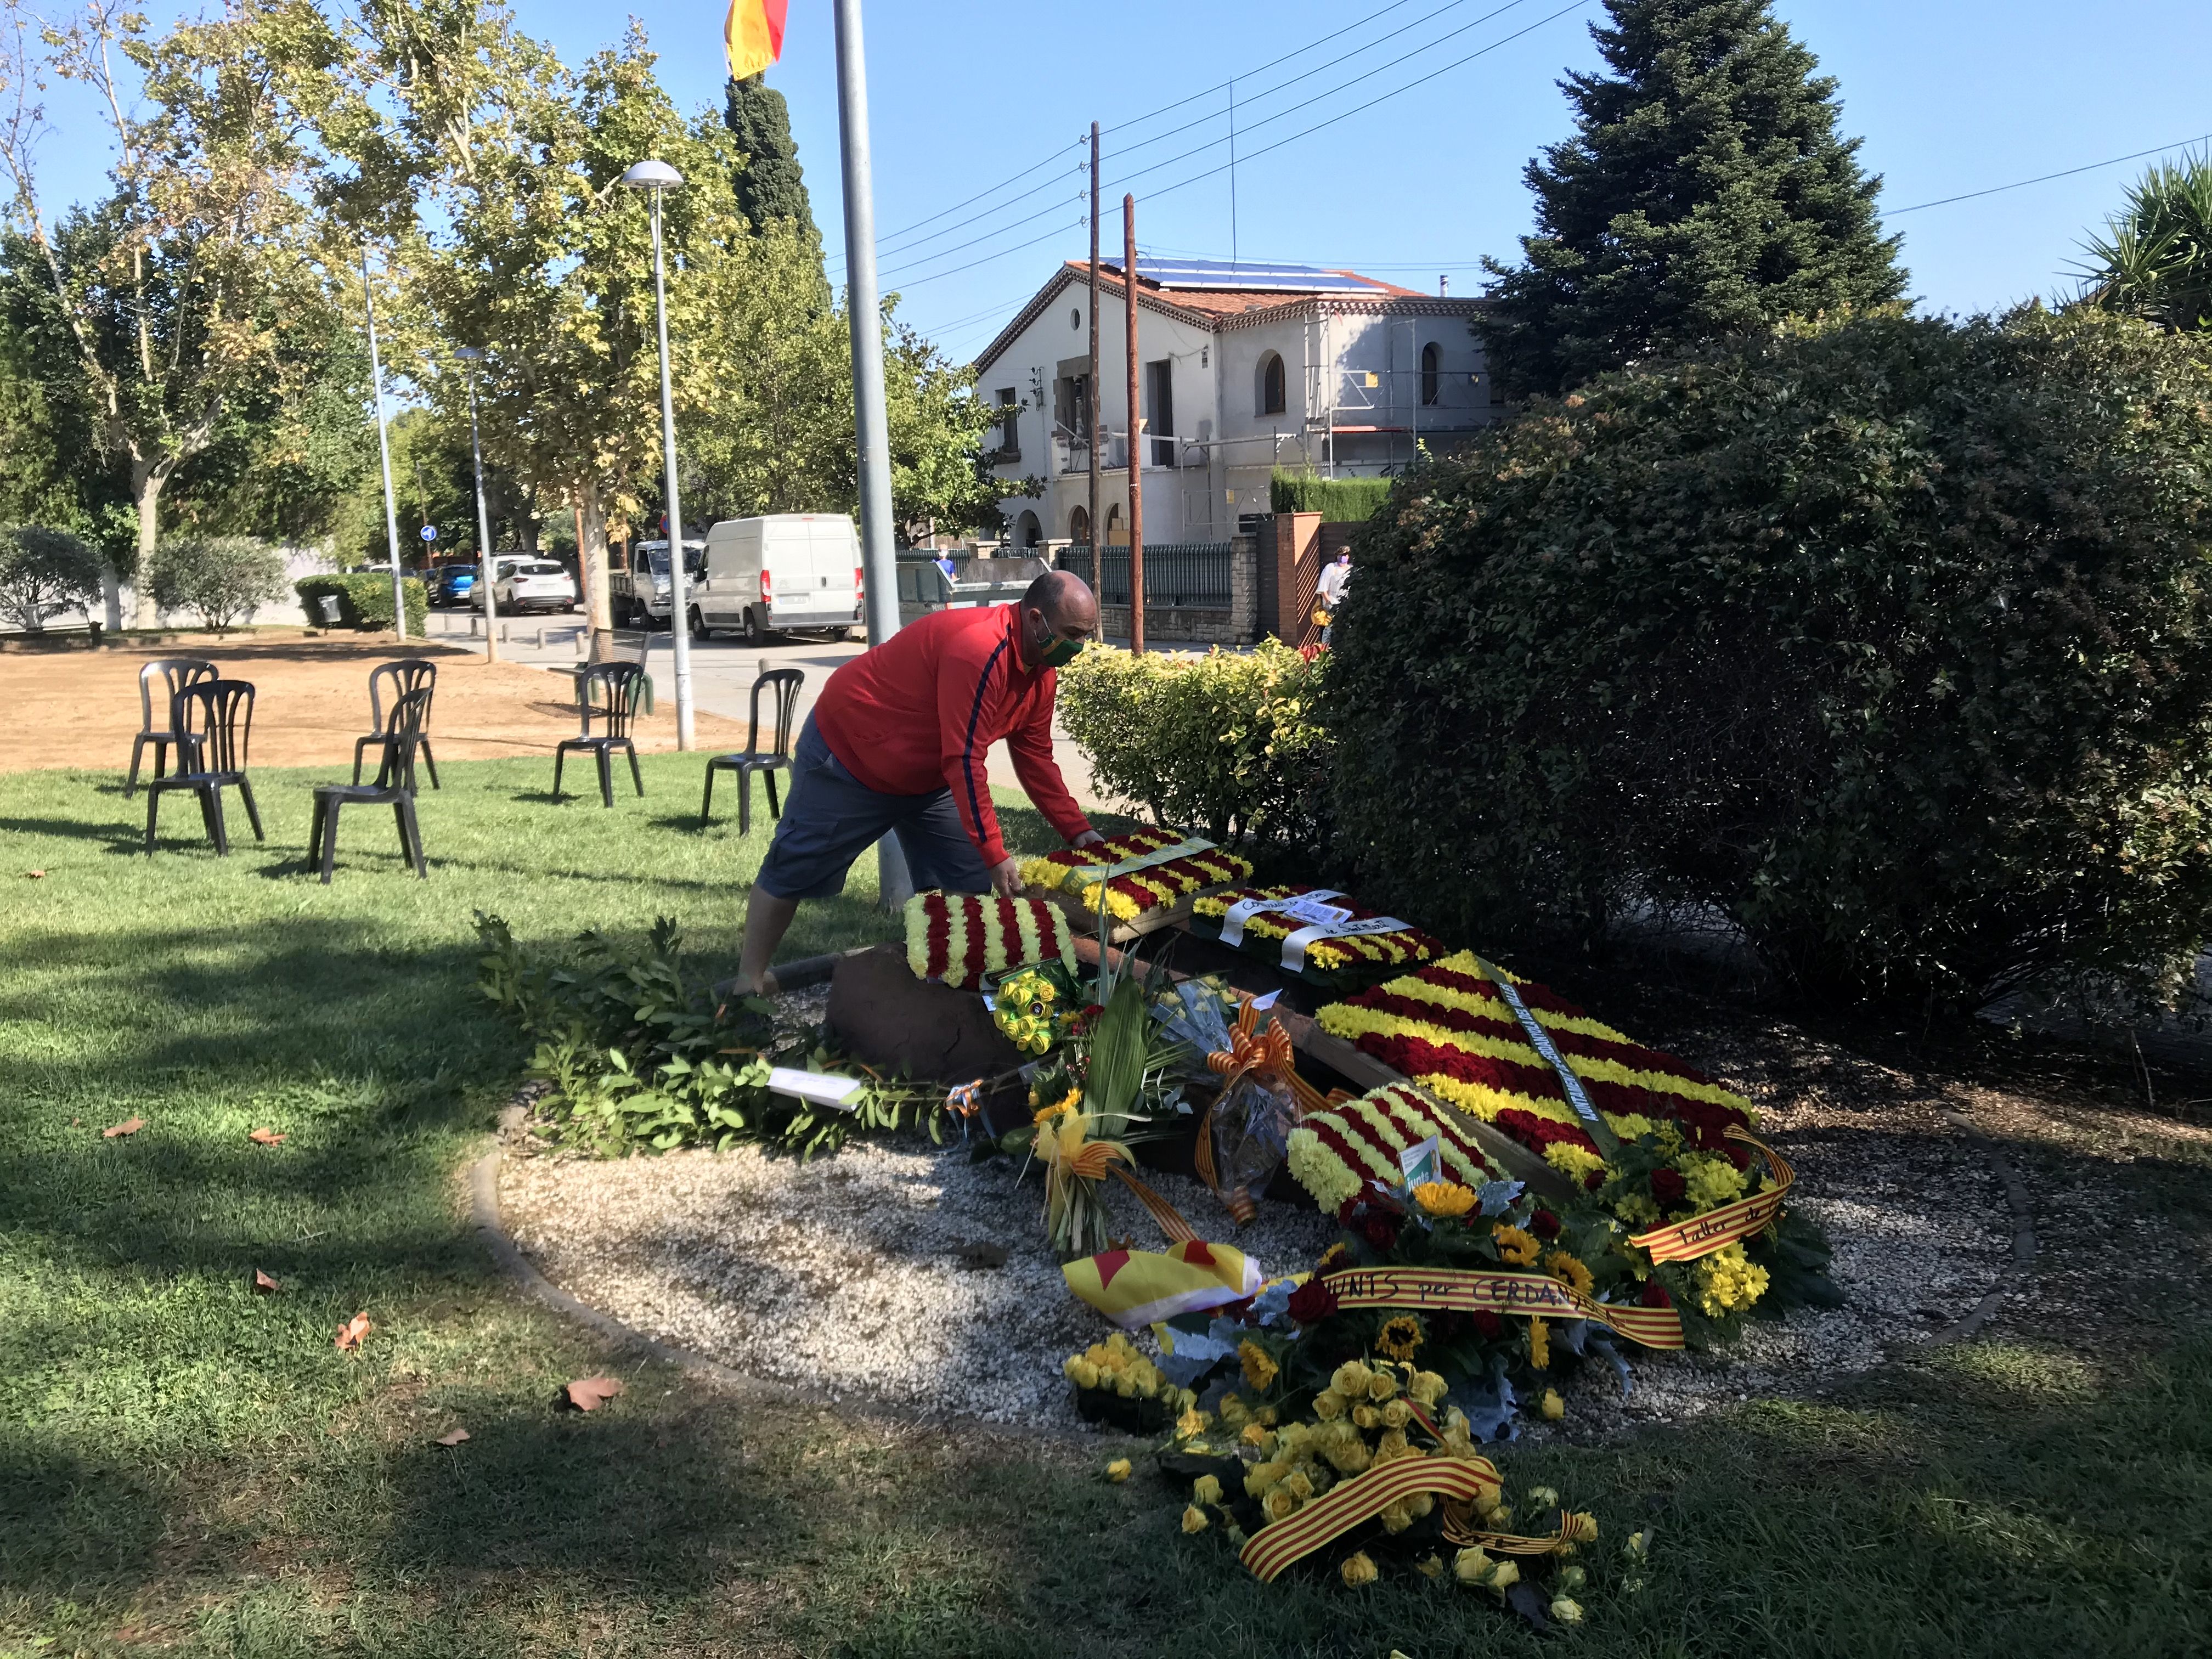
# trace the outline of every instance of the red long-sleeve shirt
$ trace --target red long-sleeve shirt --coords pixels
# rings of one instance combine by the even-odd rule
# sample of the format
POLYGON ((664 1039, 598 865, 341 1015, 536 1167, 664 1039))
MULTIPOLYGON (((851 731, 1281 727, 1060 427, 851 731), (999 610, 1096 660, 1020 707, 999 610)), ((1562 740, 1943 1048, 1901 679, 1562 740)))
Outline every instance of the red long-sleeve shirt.
POLYGON ((828 747, 862 785, 884 794, 922 795, 948 787, 962 821, 988 867, 1006 858, 986 773, 989 746, 1005 738, 1018 779, 1035 805, 1063 837, 1071 841, 1091 828, 1066 788, 1053 756, 1050 725, 1057 679, 1053 669, 1024 667, 1018 649, 1019 606, 1012 605, 933 611, 834 672, 813 708, 814 724, 828 747))

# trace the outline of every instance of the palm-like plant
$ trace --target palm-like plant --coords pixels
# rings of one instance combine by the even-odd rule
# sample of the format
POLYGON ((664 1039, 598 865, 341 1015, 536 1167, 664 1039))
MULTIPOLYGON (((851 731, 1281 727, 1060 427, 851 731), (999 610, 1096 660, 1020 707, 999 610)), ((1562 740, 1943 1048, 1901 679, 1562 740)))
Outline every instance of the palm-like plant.
POLYGON ((2155 166, 2130 190, 2124 210, 2108 222, 2105 234, 2091 238, 2084 246, 2089 261, 2079 269, 2083 301, 2142 318, 2170 331, 2212 330, 2212 149, 2205 154, 2155 166))

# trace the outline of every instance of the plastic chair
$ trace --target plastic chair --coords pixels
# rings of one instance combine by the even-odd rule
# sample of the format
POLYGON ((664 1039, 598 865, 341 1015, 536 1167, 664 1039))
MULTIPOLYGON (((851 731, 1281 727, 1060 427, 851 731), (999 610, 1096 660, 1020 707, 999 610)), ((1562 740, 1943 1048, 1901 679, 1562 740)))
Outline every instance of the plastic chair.
POLYGON ((418 748, 428 757, 422 731, 428 718, 434 690, 426 684, 403 694, 395 704, 381 739, 385 745, 378 775, 372 784, 322 785, 314 788, 309 848, 310 867, 319 861, 322 883, 330 884, 333 872, 340 809, 346 804, 388 805, 393 806, 403 854, 419 878, 427 879, 427 866, 416 811, 414 757, 418 748))
POLYGON ((255 690, 251 683, 218 678, 189 686, 172 701, 171 729, 179 743, 180 757, 188 750, 194 756, 193 769, 149 781, 145 849, 149 855, 155 849, 158 807, 163 793, 190 788, 198 799, 206 830, 219 856, 228 856, 229 848, 221 790, 227 786, 239 788, 257 840, 266 839, 245 770, 255 690))
POLYGON ((142 703, 142 728, 135 736, 125 790, 126 800, 135 793, 144 747, 150 743, 155 746, 155 778, 164 776, 169 744, 179 743, 178 763, 181 771, 188 765, 188 757, 173 728, 155 728, 154 683, 157 678, 162 682, 160 706, 165 718, 172 713, 176 695, 192 685, 220 678, 216 664, 203 659, 179 658, 154 659, 144 664, 139 672, 138 684, 142 703))
MULTIPOLYGON (((356 740, 352 783, 360 785, 365 750, 372 744, 386 744, 389 734, 380 695, 380 681, 390 680, 396 714, 398 702, 419 690, 425 694, 421 714, 419 733, 410 740, 414 748, 419 748, 434 790, 440 787, 428 732, 431 704, 437 673, 437 664, 428 659, 413 657, 378 665, 369 675, 369 694, 372 708, 372 732, 356 740)), ((413 755, 407 758, 410 788, 412 785, 413 755)))
POLYGON ((708 825, 715 774, 719 769, 736 772, 740 790, 740 835, 749 834, 750 782, 755 771, 763 775, 772 818, 781 818, 775 772, 791 766, 792 731, 799 693, 805 675, 801 670, 787 668, 762 672, 752 688, 747 750, 711 757, 707 763, 701 828, 708 825), (760 703, 763 690, 772 690, 775 701, 775 748, 764 751, 757 746, 761 730, 760 703))
POLYGON ((581 732, 579 737, 562 740, 557 746, 554 796, 560 799, 563 763, 568 752, 588 752, 595 757, 604 806, 612 807, 611 754, 617 747, 627 752, 637 794, 643 795, 641 775, 635 746, 629 732, 648 677, 637 664, 617 662, 592 665, 578 676, 577 692, 581 732), (605 694, 605 707, 595 706, 594 693, 603 687, 605 694), (605 732, 595 736, 592 732, 594 720, 605 721, 605 732))

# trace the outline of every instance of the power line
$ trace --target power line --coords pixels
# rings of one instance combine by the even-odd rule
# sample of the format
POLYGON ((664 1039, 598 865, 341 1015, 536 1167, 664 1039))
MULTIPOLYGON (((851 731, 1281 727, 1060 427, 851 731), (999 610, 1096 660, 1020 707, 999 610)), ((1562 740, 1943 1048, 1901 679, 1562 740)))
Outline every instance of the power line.
MULTIPOLYGON (((1333 125, 1478 58, 1563 15, 1582 9, 1589 0, 1572 0, 1569 5, 1510 35, 1382 94, 1292 134, 1284 139, 1240 156, 1236 164, 1240 165, 1293 141, 1333 125)), ((1302 108, 1352 87, 1420 56, 1444 40, 1451 39, 1526 3, 1526 0, 1507 0, 1507 3, 1418 49, 1364 72, 1324 91, 1315 97, 1255 124, 1255 127, 1284 118, 1302 108)), ((1119 188, 1135 179, 1218 148, 1224 140, 1218 138, 1114 179, 1114 186, 1119 188)), ((947 257, 990 240, 1010 226, 986 232, 968 240, 921 257, 925 260, 947 257)), ((1226 170, 1228 162, 1151 192, 1155 196, 1169 192, 1226 170)), ((906 286, 912 286, 951 272, 945 271, 907 281, 906 286)), ((1040 237, 1018 246, 1026 248, 1046 238, 1040 237)), ((971 269, 977 261, 955 269, 971 269)), ((1030 220, 1042 216, 1031 214, 1030 220)))
POLYGON ((2013 183, 1883 211, 1884 218, 1989 196, 2081 173, 2212 140, 2212 132, 2189 140, 2161 146, 2013 183))
POLYGON ((896 285, 902 291, 990 263, 1006 255, 1038 245, 1069 230, 1080 228, 1085 222, 1079 217, 1073 221, 1056 227, 1039 236, 972 261, 902 283, 896 285))

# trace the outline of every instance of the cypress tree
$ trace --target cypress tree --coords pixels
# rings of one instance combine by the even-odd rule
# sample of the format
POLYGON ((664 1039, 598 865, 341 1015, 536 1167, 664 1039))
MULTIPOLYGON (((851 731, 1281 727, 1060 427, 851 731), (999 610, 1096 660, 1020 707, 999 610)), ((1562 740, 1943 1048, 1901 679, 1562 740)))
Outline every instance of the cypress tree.
POLYGON ((1881 235, 1874 204, 1881 180, 1860 171, 1856 140, 1838 137, 1837 85, 1762 0, 1606 0, 1613 27, 1591 29, 1611 75, 1572 74, 1560 84, 1577 113, 1578 131, 1530 161, 1523 175, 1536 197, 1537 234, 1521 239, 1525 262, 1515 268, 1485 261, 1496 281, 1490 313, 1478 325, 1500 387, 1516 396, 1562 391, 1607 370, 1794 315, 1896 301, 1907 278, 1895 262, 1898 240, 1881 235))
POLYGON ((757 229, 777 219, 793 220, 810 241, 819 238, 790 130, 787 104, 781 93, 766 86, 763 76, 739 81, 732 78, 727 82, 725 120, 747 161, 733 177, 733 188, 740 209, 757 229))

